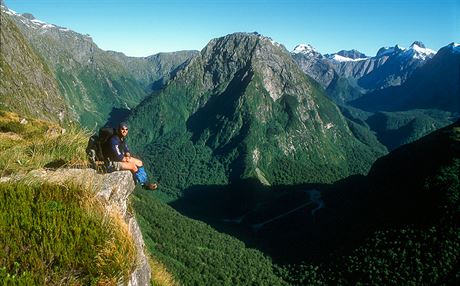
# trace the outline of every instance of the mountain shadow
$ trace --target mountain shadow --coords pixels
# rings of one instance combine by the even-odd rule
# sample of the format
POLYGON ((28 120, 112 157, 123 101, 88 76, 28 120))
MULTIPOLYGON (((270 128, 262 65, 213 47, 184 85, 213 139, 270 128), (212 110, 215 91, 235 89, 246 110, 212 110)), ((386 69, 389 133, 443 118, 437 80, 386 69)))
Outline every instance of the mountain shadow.
POLYGON ((131 111, 130 109, 119 108, 113 107, 110 113, 109 112, 109 117, 107 120, 107 121, 104 126, 108 126, 117 127, 119 123, 125 120, 129 115, 131 111))
POLYGON ((243 180, 231 185, 198 185, 191 187, 184 192, 184 196, 169 205, 185 216, 202 221, 210 225, 215 229, 233 236, 244 242, 248 247, 255 248, 269 256, 277 263, 298 263, 302 261, 323 262, 329 260, 329 254, 337 251, 346 243, 353 244, 367 232, 362 229, 368 217, 362 214, 369 211, 361 201, 361 197, 356 190, 356 186, 362 184, 363 176, 352 176, 340 184, 353 187, 344 197, 336 198, 331 193, 338 193, 339 184, 333 185, 319 184, 285 185, 273 187, 264 186, 256 179, 243 180), (347 212, 341 213, 346 208, 342 205, 346 205, 347 212))
MULTIPOLYGON (((342 269, 346 263, 354 265, 358 262, 371 269, 370 261, 381 259, 390 265, 395 258, 399 264, 395 269, 410 269, 417 259, 424 259, 426 267, 437 264, 446 255, 458 255, 458 250, 449 248, 450 243, 460 246, 460 237, 453 235, 459 231, 460 179, 460 121, 395 150, 375 162, 368 176, 352 176, 330 185, 315 184, 265 187, 256 180, 242 180, 237 184, 226 186, 194 186, 186 190, 183 197, 169 205, 185 215, 205 222, 221 232, 228 233, 268 255, 278 264, 292 264, 313 263, 342 269), (426 248, 426 253, 416 253, 416 247, 422 246, 426 248), (393 254, 403 244, 406 252, 393 254), (379 245, 371 246, 379 240, 379 245), (433 256, 429 260, 426 255, 433 256), (349 260, 352 256, 356 261, 349 260)), ((345 268, 349 281, 362 281, 368 275, 345 268)), ((453 267, 460 261, 456 258, 447 264, 443 275, 451 278, 453 267)), ((437 279, 434 272, 428 272, 423 279, 437 279)), ((407 277, 400 279, 412 279, 410 272, 407 277)))

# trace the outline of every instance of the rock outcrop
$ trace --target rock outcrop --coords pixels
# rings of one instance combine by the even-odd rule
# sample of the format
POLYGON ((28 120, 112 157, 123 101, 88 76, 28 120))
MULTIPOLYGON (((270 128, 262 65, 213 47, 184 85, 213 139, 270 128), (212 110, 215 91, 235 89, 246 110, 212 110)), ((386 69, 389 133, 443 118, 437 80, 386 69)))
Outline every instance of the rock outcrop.
POLYGON ((128 226, 136 247, 137 253, 137 265, 136 270, 132 273, 127 285, 130 286, 141 286, 150 284, 151 272, 147 257, 144 250, 145 244, 138 224, 133 214, 128 208, 128 198, 133 191, 135 186, 132 175, 129 171, 123 171, 106 174, 97 174, 95 170, 91 169, 68 169, 46 170, 41 169, 32 171, 26 175, 25 180, 36 180, 59 184, 69 182, 77 184, 94 190, 96 196, 101 200, 107 211, 114 212, 118 212, 124 219, 128 226))

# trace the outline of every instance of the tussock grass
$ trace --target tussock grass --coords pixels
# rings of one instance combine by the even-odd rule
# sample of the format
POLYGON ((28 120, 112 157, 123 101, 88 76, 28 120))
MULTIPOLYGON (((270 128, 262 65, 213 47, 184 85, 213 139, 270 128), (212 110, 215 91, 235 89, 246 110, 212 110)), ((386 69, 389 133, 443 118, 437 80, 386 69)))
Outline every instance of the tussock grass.
POLYGON ((150 256, 148 258, 149 260, 149 264, 152 272, 151 283, 152 286, 179 286, 179 282, 178 284, 173 277, 162 263, 150 256))
MULTIPOLYGON (((86 178, 83 184, 61 182, 57 177, 54 183, 39 183, 36 179, 21 175, 21 181, 0 183, 0 277, 1 285, 117 285, 124 284, 136 267, 136 249, 128 226, 119 213, 107 211, 91 189, 91 178, 86 178)), ((12 112, 0 111, 0 177, 18 174, 24 175, 29 171, 42 168, 73 167, 86 167, 87 163, 85 150, 90 133, 77 126, 69 126, 64 129, 54 123, 22 117, 12 112)), ((153 270, 152 285, 178 285, 164 267, 158 262, 152 262, 153 270)))
POLYGON ((46 167, 50 167, 54 168, 58 167, 87 166, 85 150, 89 136, 89 132, 82 129, 77 126, 69 126, 66 130, 55 124, 41 120, 31 119, 25 119, 14 113, 0 111, 0 176, 46 167))
POLYGON ((134 243, 128 231, 128 227, 122 218, 114 213, 107 213, 102 204, 89 194, 91 190, 70 185, 28 184, 16 183, 0 183, 0 280, 9 285, 116 285, 128 279, 130 273, 136 268, 136 252, 134 243))

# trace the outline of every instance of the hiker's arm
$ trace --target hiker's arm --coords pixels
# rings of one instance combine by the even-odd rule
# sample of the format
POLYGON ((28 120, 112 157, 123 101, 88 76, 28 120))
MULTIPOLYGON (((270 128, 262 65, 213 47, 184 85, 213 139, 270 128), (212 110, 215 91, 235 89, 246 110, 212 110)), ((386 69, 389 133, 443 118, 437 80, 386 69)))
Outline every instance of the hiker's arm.
POLYGON ((111 148, 113 153, 117 160, 118 161, 123 161, 124 157, 123 153, 120 150, 120 146, 117 141, 116 143, 114 140, 111 140, 111 148))
POLYGON ((130 151, 128 147, 128 145, 125 141, 124 144, 124 151, 123 149, 125 156, 131 157, 129 156, 131 156, 130 151))

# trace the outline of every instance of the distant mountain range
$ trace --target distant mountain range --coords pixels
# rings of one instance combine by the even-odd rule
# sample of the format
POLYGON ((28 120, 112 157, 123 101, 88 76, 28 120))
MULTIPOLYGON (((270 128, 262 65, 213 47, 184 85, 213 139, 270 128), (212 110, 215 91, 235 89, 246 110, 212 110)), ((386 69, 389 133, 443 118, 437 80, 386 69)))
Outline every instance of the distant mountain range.
MULTIPOLYGON (((135 106, 150 93, 152 88, 157 88, 162 79, 195 54, 195 51, 187 51, 171 53, 164 53, 144 58, 138 58, 128 57, 123 54, 99 49, 90 36, 80 34, 66 28, 44 22, 34 18, 31 14, 18 14, 2 5, 2 16, 13 21, 34 51, 43 59, 44 63, 54 76, 61 97, 67 106, 68 117, 78 121, 84 126, 92 128, 97 124, 102 125, 109 119, 113 110, 129 109, 135 106)), ((4 55, 8 56, 9 52, 5 51, 4 55)))
POLYGON ((323 55, 316 51, 312 46, 303 44, 298 46, 291 52, 294 58, 299 64, 304 72, 314 78, 321 78, 320 82, 324 88, 328 88, 332 81, 333 75, 335 72, 337 77, 342 77, 356 82, 358 86, 364 90, 370 90, 381 89, 392 86, 401 85, 413 72, 416 68, 421 66, 435 55, 435 51, 426 48, 423 43, 416 41, 407 49, 402 48, 397 45, 394 47, 380 49, 375 57, 369 57, 362 53, 356 50, 347 51, 343 50, 336 53, 323 55))
POLYGON ((453 121, 460 116, 459 91, 460 84, 458 55, 457 50, 458 44, 452 43, 440 49, 437 53, 427 48, 420 42, 414 42, 407 50, 397 45, 389 48, 381 48, 374 57, 369 57, 355 50, 349 51, 341 51, 335 54, 323 55, 318 52, 310 45, 299 45, 290 53, 305 73, 320 83, 322 87, 326 89, 328 96, 341 106, 344 112, 350 120, 372 130, 380 141, 390 150, 396 147, 410 142, 453 121))
POLYGON ((453 43, 440 49, 436 55, 419 68, 414 71, 411 77, 406 80, 402 85, 369 93, 353 102, 352 105, 367 110, 374 110, 397 111, 415 109, 437 109, 460 114, 460 45, 453 43))

